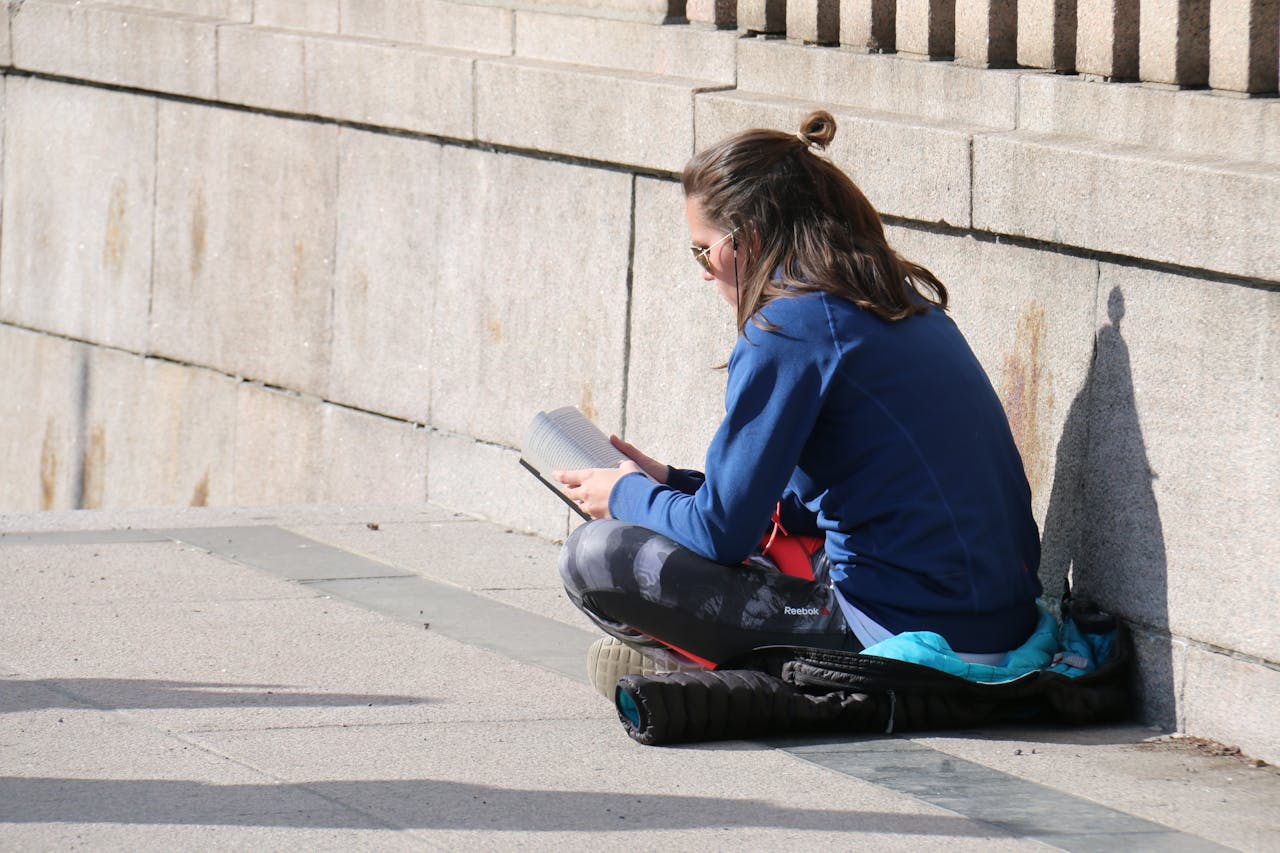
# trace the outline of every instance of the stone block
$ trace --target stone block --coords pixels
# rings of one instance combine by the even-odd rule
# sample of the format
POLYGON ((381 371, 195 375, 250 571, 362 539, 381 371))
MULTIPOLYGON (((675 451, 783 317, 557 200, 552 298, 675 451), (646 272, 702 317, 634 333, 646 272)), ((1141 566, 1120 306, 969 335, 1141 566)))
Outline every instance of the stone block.
POLYGON ((82 438, 87 418, 87 395, 83 392, 88 379, 91 347, 61 338, 0 324, 0 363, 9 369, 0 370, 0 398, 6 401, 0 412, 0 458, 5 459, 4 476, 0 478, 0 511, 22 511, 74 509, 76 496, 81 489, 82 438))
POLYGON ((786 14, 786 32, 787 38, 807 44, 834 45, 838 43, 840 38, 840 7, 839 0, 788 0, 786 14))
POLYGON ((748 35, 765 34, 785 34, 787 0, 738 0, 736 14, 739 31, 748 35))
POLYGON ((606 432, 621 430, 632 207, 632 177, 619 172, 458 148, 445 148, 441 154, 438 225, 433 236, 438 260, 432 346, 431 423, 434 427, 510 447, 519 447, 529 421, 537 411, 576 404, 606 432), (513 211, 518 211, 521 227, 510 227, 513 211))
POLYGON ((726 363, 737 336, 733 313, 710 282, 706 282, 687 249, 690 239, 684 214, 684 197, 678 182, 638 177, 636 188, 636 232, 626 408, 625 438, 653 457, 676 467, 702 469, 708 444, 724 415, 725 371, 717 367, 726 363))
POLYGON ((956 23, 956 0, 897 0, 896 15, 896 36, 898 52, 922 58, 935 59, 951 58, 954 54, 956 23))
POLYGON ((238 388, 235 436, 234 474, 234 503, 240 506, 319 503, 328 496, 324 428, 324 406, 321 401, 267 388, 251 383, 242 383, 238 388))
POLYGON ((1017 64, 1017 45, 1018 13, 1017 0, 956 0, 955 17, 955 56, 958 63, 980 67, 1009 67, 1017 64))
POLYGON ((989 376, 1003 404, 1031 487, 1034 512, 1045 540, 1041 575, 1047 593, 1058 596, 1073 552, 1080 508, 1078 494, 1079 462, 1087 442, 1087 395, 1082 394, 1092 355, 1097 262, 1062 253, 896 225, 887 229, 890 243, 901 255, 932 270, 949 290, 949 311, 989 376))
POLYGON ((656 27, 646 24, 594 18, 521 13, 514 50, 519 57, 540 61, 577 64, 708 81, 731 86, 735 79, 737 34, 689 27, 656 27))
POLYGON ((1139 78, 1145 81, 1198 87, 1207 83, 1209 68, 1209 0, 1143 0, 1139 26, 1139 78))
POLYGON ((587 70, 582 67, 520 60, 479 60, 476 69, 476 112, 477 138, 482 141, 657 170, 679 171, 693 152, 693 96, 704 83, 686 79, 620 71, 587 70))
POLYGON ((1139 29, 1139 0, 1077 0, 1076 69, 1082 74, 1098 76, 1112 80, 1131 80, 1137 77, 1139 69, 1138 47, 1139 29))
POLYGON ((216 96, 216 19, 122 7, 54 2, 24 3, 10 19, 14 67, 31 71, 211 99, 216 96))
POLYGON ((3 235, 0 239, 0 317, 5 321, 140 352, 145 349, 151 270, 154 191, 156 103, 153 98, 32 78, 10 77, 6 86, 3 235))
POLYGON ((688 21, 693 24, 704 24, 719 28, 735 28, 737 24, 737 0, 687 0, 685 13, 688 21))
MULTIPOLYGON (((850 111, 836 107, 831 110, 839 129, 828 152, 832 160, 849 174, 881 213, 929 221, 940 221, 963 227, 969 224, 970 148, 973 129, 924 120, 908 121, 899 116, 850 111)), ((793 132, 813 105, 769 97, 728 92, 703 95, 698 101, 698 148, 703 148, 726 136, 748 128, 764 126, 793 132)))
POLYGON ((82 473, 81 504, 86 508, 123 508, 157 506, 202 506, 231 504, 238 382, 233 378, 207 370, 141 357, 104 348, 93 348, 88 379, 83 392, 88 403, 82 442, 82 473))
POLYGON ((1018 81, 1026 72, 967 68, 948 63, 928 63, 842 51, 819 50, 795 44, 761 40, 743 40, 739 46, 738 87, 740 91, 775 95, 834 108, 842 106, 1009 130, 1017 126, 1018 81))
POLYGON ((1069 72, 1075 69, 1076 33, 1076 0, 1017 0, 1016 18, 1017 30, 1017 63, 1023 66, 1069 72))
POLYGON ((338 33, 340 24, 340 0, 308 0, 302 3, 295 0, 254 0, 254 23, 259 25, 317 32, 338 33))
POLYGON ((1183 731, 1239 747, 1244 754, 1262 759, 1274 765, 1280 762, 1280 721, 1274 711, 1273 697, 1280 695, 1280 672, 1271 660, 1267 663, 1244 660, 1198 647, 1190 647, 1187 653, 1185 686, 1183 692, 1179 728, 1183 731))
POLYGON ((642 22, 652 24, 676 23, 683 20, 687 0, 513 0, 505 0, 504 5, 522 10, 544 11, 567 15, 642 22))
POLYGON ((11 22, 11 15, 6 14, 0 17, 0 66, 8 67, 12 65, 11 32, 10 34, 11 22))
POLYGON ((578 518, 568 507, 519 464, 519 451, 477 442, 465 436, 433 431, 429 435, 427 490, 431 503, 498 522, 515 529, 535 534, 561 542, 569 533, 569 517, 578 518))
POLYGON ((338 192, 336 268, 334 286, 332 362, 328 399, 425 425, 429 420, 434 295, 437 284, 436 253, 450 249, 435 242, 439 205, 439 146, 425 141, 343 128, 340 134, 340 183, 338 192))
POLYGON ((323 409, 324 465, 324 501, 333 504, 420 504, 425 502, 427 493, 428 430, 409 423, 333 405, 325 405, 323 409))
MULTIPOLYGON (((480 6, 441 0, 340 0, 341 32, 345 34, 504 55, 512 53, 515 14, 512 10, 495 6, 480 6)), ((573 22, 579 18, 557 16, 560 21, 573 22)))
POLYGON ((1280 503, 1280 444, 1275 427, 1275 413, 1280 410, 1280 385, 1276 381, 1280 303, 1271 291, 1105 263, 1100 269, 1097 350, 1086 384, 1090 412, 1083 489, 1085 514, 1075 576, 1077 590, 1136 622, 1194 640, 1270 660, 1280 660, 1280 640, 1268 609, 1256 603, 1280 600, 1280 577, 1274 570, 1274 543, 1280 531, 1273 508, 1280 503))
POLYGON ((335 126, 174 102, 162 102, 158 121, 157 244, 166 247, 155 256, 150 345, 154 353, 303 392, 323 395, 328 384, 337 173, 337 130, 335 126))
POLYGON ((840 44, 844 46, 873 53, 891 52, 896 49, 896 13, 895 0, 841 0, 839 10, 840 32, 840 44))
POLYGON ((1055 75, 1025 74, 1020 80, 1019 128, 1030 132, 1078 136, 1125 146, 1137 146, 1198 155, 1219 160, 1280 163, 1280 103, 1267 99, 1242 99, 1222 97, 1208 92, 1179 91, 1136 85, 1106 84, 1055 75))
POLYGON ((306 36, 294 31, 250 25, 227 25, 219 28, 218 49, 218 97, 221 101, 287 112, 306 113, 306 36))
POLYGON ((462 139, 472 139, 473 55, 446 50, 410 46, 370 40, 317 36, 306 41, 306 100, 309 112, 328 117, 462 139))
POLYGON ((1280 59, 1280 6, 1268 0, 1216 0, 1210 6, 1210 29, 1209 85, 1215 89, 1254 93, 1277 92, 1277 70, 1280 59))
POLYGON ((1270 279, 1280 267, 1280 243, 1274 239, 1272 223, 1280 220, 1280 173, 1272 167, 1160 155, 1151 149, 1129 148, 1063 137, 1026 134, 994 134, 974 137, 973 223, 975 228, 1240 276, 1270 279), (1188 219, 1186 210, 1205 211, 1204 215, 1188 219))
POLYGON ((126 5, 140 9, 241 22, 252 21, 254 0, 128 0, 128 3, 116 3, 112 5, 126 5))

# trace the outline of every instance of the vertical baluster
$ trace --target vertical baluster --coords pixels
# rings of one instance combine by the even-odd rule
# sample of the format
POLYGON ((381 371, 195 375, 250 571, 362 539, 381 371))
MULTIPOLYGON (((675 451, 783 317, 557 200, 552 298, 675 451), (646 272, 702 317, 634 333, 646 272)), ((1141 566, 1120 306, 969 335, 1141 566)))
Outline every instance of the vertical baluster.
POLYGON ((1050 69, 1062 72, 1074 71, 1076 63, 1076 0, 1018 0, 1017 13, 1017 63, 1028 67, 1050 69))
POLYGON ((745 34, 786 34, 786 12, 787 0, 737 0, 737 20, 739 30, 745 34))
POLYGON ((687 0, 686 7, 686 18, 690 23, 701 24, 709 24, 719 28, 736 28, 737 6, 736 0, 687 0))
POLYGON ((1252 93, 1276 93, 1278 86, 1278 59, 1280 52, 1280 7, 1275 0, 1213 0, 1211 5, 1210 30, 1209 85, 1215 89, 1252 93))
POLYGON ((896 0, 841 0, 839 5, 840 27, 840 41, 842 45, 875 53, 895 51, 896 0))
POLYGON ((1209 0, 1141 0, 1139 31, 1139 78, 1145 81, 1190 86, 1204 86, 1208 81, 1209 35, 1209 0))
POLYGON ((816 44, 829 45, 839 44, 840 35, 840 17, 839 0, 788 0, 786 14, 786 30, 788 38, 816 44))
POLYGON ((955 0, 898 0, 896 16, 896 33, 897 49, 901 53, 934 59, 946 59, 954 56, 955 34, 955 0))
POLYGON ((1076 70, 1081 73, 1119 80, 1134 79, 1138 76, 1138 27, 1139 19, 1138 0, 1077 0, 1077 15, 1076 70))
POLYGON ((1018 20, 1018 0, 956 0, 955 13, 955 59, 962 64, 983 67, 1008 67, 1016 64, 1018 20))

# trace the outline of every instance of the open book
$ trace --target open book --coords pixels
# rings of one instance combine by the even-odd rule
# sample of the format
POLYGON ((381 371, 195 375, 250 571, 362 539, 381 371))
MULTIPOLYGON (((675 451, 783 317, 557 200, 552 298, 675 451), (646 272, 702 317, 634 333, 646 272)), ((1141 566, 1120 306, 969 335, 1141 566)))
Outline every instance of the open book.
POLYGON ((627 458, 611 444, 608 437, 591 421, 576 408, 571 406, 538 413, 526 430, 520 463, 584 519, 590 517, 563 493, 561 484, 551 479, 551 473, 556 470, 570 470, 586 468, 613 468, 627 458))

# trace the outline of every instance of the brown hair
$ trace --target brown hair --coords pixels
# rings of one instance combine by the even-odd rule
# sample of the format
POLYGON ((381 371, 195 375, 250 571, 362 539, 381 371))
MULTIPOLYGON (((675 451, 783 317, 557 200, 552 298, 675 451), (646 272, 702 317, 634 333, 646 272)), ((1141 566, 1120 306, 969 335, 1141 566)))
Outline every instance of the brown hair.
POLYGON ((837 132, 832 114, 818 109, 804 118, 799 135, 766 129, 746 130, 696 154, 682 172, 684 195, 696 201, 706 222, 726 230, 741 229, 734 245, 751 247, 740 268, 737 325, 742 333, 748 320, 770 301, 791 291, 824 291, 843 298, 885 320, 894 322, 928 310, 931 305, 946 310, 947 290, 930 271, 899 256, 888 244, 879 214, 852 180, 818 151, 826 149, 837 132))

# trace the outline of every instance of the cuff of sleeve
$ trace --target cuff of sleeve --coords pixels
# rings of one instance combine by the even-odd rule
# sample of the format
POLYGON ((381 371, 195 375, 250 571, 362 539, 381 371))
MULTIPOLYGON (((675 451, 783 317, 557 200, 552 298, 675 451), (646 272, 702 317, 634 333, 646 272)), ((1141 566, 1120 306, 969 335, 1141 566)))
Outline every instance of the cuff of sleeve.
POLYGON ((661 486, 641 472, 632 472, 620 478, 615 484, 610 493, 608 505, 609 513, 613 518, 625 521, 636 521, 636 513, 632 511, 637 505, 642 505, 646 496, 661 486))
POLYGON ((667 485, 686 494, 693 494, 701 487, 705 480, 705 476, 700 472, 687 469, 677 469, 668 465, 667 485))

